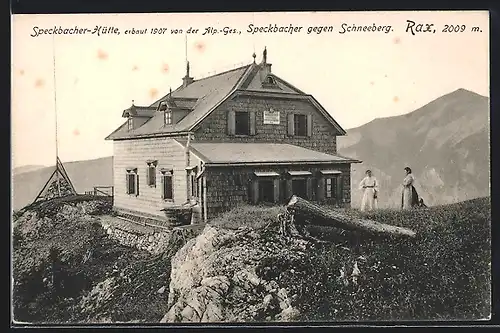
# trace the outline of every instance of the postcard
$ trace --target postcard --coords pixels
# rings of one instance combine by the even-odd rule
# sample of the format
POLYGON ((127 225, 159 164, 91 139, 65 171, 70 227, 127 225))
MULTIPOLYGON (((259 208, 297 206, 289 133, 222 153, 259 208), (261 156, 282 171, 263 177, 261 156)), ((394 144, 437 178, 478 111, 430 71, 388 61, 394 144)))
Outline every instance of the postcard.
POLYGON ((489 39, 489 12, 485 11, 425 11, 351 12, 289 12, 12 15, 12 318, 14 324, 109 324, 264 323, 485 320, 491 319, 491 255, 489 39))

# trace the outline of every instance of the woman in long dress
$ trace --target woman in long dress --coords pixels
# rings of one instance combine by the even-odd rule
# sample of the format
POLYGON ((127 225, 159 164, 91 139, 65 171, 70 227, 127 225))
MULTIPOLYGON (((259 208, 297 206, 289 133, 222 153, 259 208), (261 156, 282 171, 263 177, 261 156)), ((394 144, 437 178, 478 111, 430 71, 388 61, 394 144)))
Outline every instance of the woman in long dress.
POLYGON ((406 175, 403 181, 402 196, 402 209, 411 209, 414 205, 414 201, 418 200, 418 196, 415 191, 414 186, 415 179, 412 173, 412 171, 409 167, 405 167, 405 171, 406 175))
POLYGON ((359 189, 363 190, 363 194, 361 206, 361 211, 373 210, 378 208, 378 201, 377 197, 378 189, 378 182, 376 178, 372 174, 371 170, 366 170, 366 177, 360 182, 359 189))

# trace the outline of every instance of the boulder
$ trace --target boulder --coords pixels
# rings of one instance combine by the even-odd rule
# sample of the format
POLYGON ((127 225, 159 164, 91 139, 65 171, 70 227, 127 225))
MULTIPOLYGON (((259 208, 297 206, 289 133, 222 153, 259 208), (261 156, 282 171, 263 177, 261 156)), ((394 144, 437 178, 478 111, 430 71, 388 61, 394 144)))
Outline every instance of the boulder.
POLYGON ((287 242, 273 233, 271 235, 246 229, 230 230, 207 225, 201 234, 187 242, 172 258, 168 302, 168 310, 161 322, 242 322, 267 320, 274 321, 290 320, 297 317, 298 312, 292 305, 292 301, 288 296, 285 286, 280 286, 278 281, 260 276, 256 270, 264 258, 284 257, 291 256, 299 259, 303 252, 304 242, 287 242), (269 242, 277 245, 269 247, 269 242))

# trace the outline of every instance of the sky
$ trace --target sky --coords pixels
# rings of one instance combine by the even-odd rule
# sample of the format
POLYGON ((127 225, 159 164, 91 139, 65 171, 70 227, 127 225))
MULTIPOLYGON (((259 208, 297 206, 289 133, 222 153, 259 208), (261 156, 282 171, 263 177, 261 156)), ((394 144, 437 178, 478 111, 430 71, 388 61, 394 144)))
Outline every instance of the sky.
POLYGON ((142 14, 12 15, 12 105, 12 166, 35 165, 54 165, 56 153, 56 109, 57 121, 58 155, 63 162, 91 159, 112 155, 112 142, 103 139, 124 122, 122 111, 132 105, 149 105, 180 85, 185 74, 186 54, 190 63, 191 75, 196 79, 251 63, 254 51, 260 63, 265 46, 273 73, 316 98, 344 129, 357 127, 374 119, 408 113, 443 95, 461 87, 489 97, 489 19, 487 11, 471 12, 347 12, 142 14), (93 30, 97 26, 118 28, 121 34, 41 35, 32 38, 35 29, 49 29, 55 26, 64 29, 77 28, 93 30), (303 27, 298 33, 248 33, 249 23, 259 28, 270 25, 303 27), (392 26, 390 31, 359 31, 342 33, 342 24, 361 26, 392 26), (433 24, 431 31, 412 34, 407 29, 407 19, 421 24, 433 24), (220 30, 226 27, 237 33, 201 34, 209 27, 220 30), (333 27, 332 31, 317 33, 317 29, 308 34, 308 27, 333 27), (442 32, 445 25, 457 26, 458 32, 442 32), (130 29, 147 30, 147 34, 124 34, 130 29), (162 34, 150 34, 154 28, 167 30, 162 34), (185 34, 188 28, 199 29, 198 33, 185 34), (183 29, 182 33, 172 34, 172 29, 183 29), (472 27, 479 27, 481 31, 473 31, 472 27))

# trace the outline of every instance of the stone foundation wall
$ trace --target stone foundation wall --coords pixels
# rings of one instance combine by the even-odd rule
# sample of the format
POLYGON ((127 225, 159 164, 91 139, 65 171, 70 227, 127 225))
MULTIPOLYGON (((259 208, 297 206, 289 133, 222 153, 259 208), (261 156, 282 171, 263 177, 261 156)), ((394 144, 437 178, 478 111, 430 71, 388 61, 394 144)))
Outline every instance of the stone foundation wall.
POLYGON ((202 226, 196 227, 183 227, 173 228, 169 230, 146 226, 136 225, 134 223, 121 220, 114 218, 114 220, 106 220, 102 221, 102 226, 110 237, 116 240, 121 244, 125 246, 132 247, 150 252, 153 255, 159 254, 165 252, 168 248, 171 241, 175 237, 182 237, 187 240, 196 236, 202 231, 202 226))

